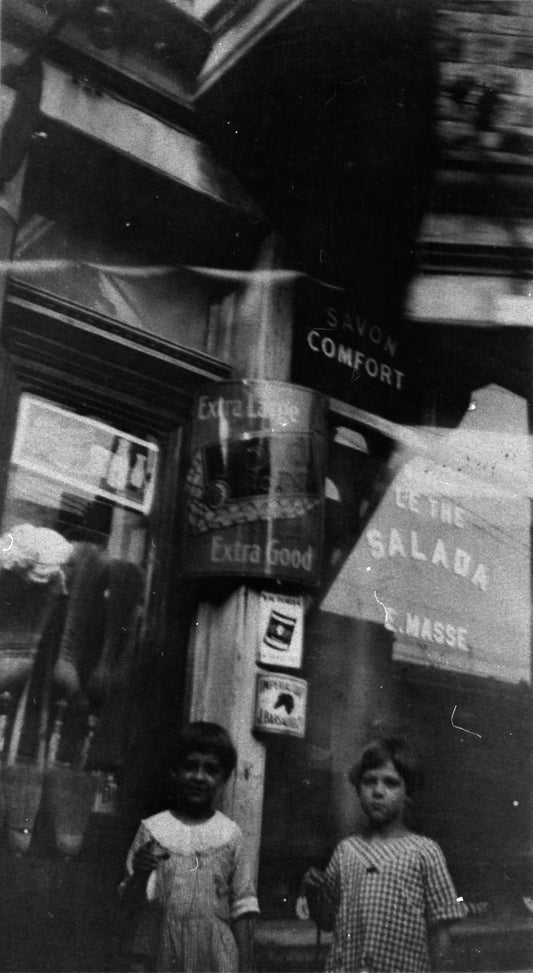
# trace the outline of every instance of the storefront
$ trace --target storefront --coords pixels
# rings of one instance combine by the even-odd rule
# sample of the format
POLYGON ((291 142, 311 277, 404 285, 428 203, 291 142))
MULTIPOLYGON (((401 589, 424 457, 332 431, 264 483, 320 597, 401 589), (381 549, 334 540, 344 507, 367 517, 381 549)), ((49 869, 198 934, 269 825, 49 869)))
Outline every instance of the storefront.
MULTIPOLYGON (((17 161, 23 168, 18 205, 13 207, 9 181, 3 196, 3 255, 12 257, 2 318, 2 673, 2 928, 1 964, 10 969, 116 969, 121 962, 117 886, 123 874, 125 854, 138 820, 167 802, 167 759, 173 737, 186 718, 185 681, 187 650, 196 597, 196 582, 183 580, 180 539, 183 489, 194 398, 199 387, 231 377, 227 336, 220 324, 220 304, 232 286, 196 272, 194 268, 239 263, 243 249, 253 255, 266 230, 259 211, 234 180, 210 161, 197 139, 88 86, 52 62, 45 62, 34 136, 17 161)), ((15 66, 24 65, 26 51, 6 42, 4 50, 15 66)), ((13 112, 16 88, 7 88, 4 104, 13 112)))
MULTIPOLYGON (((256 871, 265 922, 293 920, 302 876, 309 864, 324 864, 335 842, 359 821, 347 774, 358 748, 377 732, 401 731, 418 744, 430 772, 414 824, 442 843, 461 894, 470 903, 489 902, 495 916, 526 916, 531 857, 529 740, 531 703, 530 518, 526 368, 515 364, 529 346, 520 316, 507 322, 512 370, 489 330, 500 320, 479 307, 465 316, 467 337, 454 335, 447 313, 458 293, 437 314, 429 286, 414 294, 407 317, 400 313, 412 254, 404 245, 418 223, 428 157, 403 132, 405 157, 391 179, 387 147, 372 206, 361 201, 351 165, 374 187, 374 171, 359 156, 339 158, 346 175, 327 178, 329 138, 343 114, 328 120, 312 180, 290 181, 305 168, 280 107, 295 66, 270 89, 270 129, 258 132, 251 120, 246 56, 228 83, 227 141, 245 131, 232 148, 217 145, 242 180, 249 168, 253 200, 196 133, 212 134, 220 66, 213 50, 199 81, 196 121, 184 81, 179 100, 168 79, 186 48, 155 64, 127 48, 115 76, 114 50, 86 41, 79 23, 69 27, 45 62, 33 135, 21 157, 20 202, 9 211, 3 257, 11 257, 2 321, 1 554, 0 738, 4 808, 2 926, 12 931, 1 947, 6 970, 116 969, 121 960, 116 889, 137 819, 166 805, 166 761, 175 731, 189 718, 217 720, 229 728, 239 749, 238 769, 224 795, 224 809, 241 824, 256 871), (358 216, 338 238, 327 221, 347 191, 358 216), (323 212, 315 213, 303 246, 310 200, 326 186, 323 212), (295 231, 282 240, 261 212, 263 204, 277 231, 292 211, 295 231), (271 197, 271 171, 279 182, 279 195, 271 197), (316 245, 326 223, 328 246, 316 245), (379 185, 390 193, 378 207, 379 185)), ((323 82, 332 104, 345 105, 343 56, 323 82)), ((375 97, 386 98, 398 71, 410 78, 419 35, 375 97)), ((383 126, 392 144, 402 128, 402 112, 388 102, 383 126)), ((319 55, 326 63, 344 28, 341 16, 319 55)), ((196 25, 190 56, 206 57, 205 30, 196 25)), ((18 66, 24 60, 15 29, 5 48, 18 66)), ((255 82, 270 57, 268 42, 252 65, 255 82)), ((493 294, 506 294, 503 271, 491 276, 493 294)), ((364 128, 375 115, 373 101, 358 119, 364 128)), ((309 98, 302 138, 315 120, 309 98)), ((383 147, 372 125, 367 139, 383 147)))
POLYGON ((320 587, 309 596, 305 620, 305 654, 302 674, 309 684, 306 740, 276 739, 268 743, 260 884, 270 914, 290 916, 298 896, 301 877, 309 863, 324 864, 337 840, 360 823, 355 796, 346 776, 360 747, 373 735, 388 731, 404 733, 416 744, 427 767, 427 779, 414 824, 442 842, 462 896, 469 902, 489 901, 494 912, 527 916, 522 897, 528 895, 531 850, 529 774, 530 642, 530 506, 528 480, 528 407, 524 389, 510 389, 456 368, 455 380, 418 382, 422 370, 441 369, 446 348, 436 321, 432 321, 432 353, 408 330, 394 334, 379 321, 360 314, 355 303, 324 292, 321 301, 314 288, 310 299, 296 304, 294 370, 298 379, 306 369, 312 384, 330 393, 325 545, 320 587), (409 410, 412 418, 399 424, 387 418, 409 410), (406 396, 413 376, 417 395, 406 396))

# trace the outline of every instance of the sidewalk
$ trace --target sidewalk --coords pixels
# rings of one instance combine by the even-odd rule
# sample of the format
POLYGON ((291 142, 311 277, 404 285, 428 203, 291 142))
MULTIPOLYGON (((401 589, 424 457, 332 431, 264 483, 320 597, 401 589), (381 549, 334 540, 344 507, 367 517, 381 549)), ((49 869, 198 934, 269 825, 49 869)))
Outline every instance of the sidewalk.
MULTIPOLYGON (((506 971, 510 973, 533 973, 533 918, 510 918, 504 919, 472 917, 456 925, 452 931, 456 961, 456 970, 460 973, 488 973, 495 971, 506 971)), ((293 920, 261 920, 257 922, 255 939, 256 965, 258 973, 321 973, 331 939, 331 933, 322 933, 318 943, 316 927, 311 921, 293 920)))

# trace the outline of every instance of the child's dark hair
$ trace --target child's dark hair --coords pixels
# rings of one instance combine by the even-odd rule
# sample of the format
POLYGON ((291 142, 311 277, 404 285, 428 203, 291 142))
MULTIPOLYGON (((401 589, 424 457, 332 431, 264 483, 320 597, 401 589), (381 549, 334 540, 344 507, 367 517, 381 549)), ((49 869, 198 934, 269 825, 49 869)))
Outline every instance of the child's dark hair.
POLYGON ((362 778, 366 771, 381 767, 390 760, 405 783, 406 793, 410 798, 423 785, 423 775, 418 756, 404 738, 391 736, 377 739, 369 743, 364 749, 359 760, 349 773, 349 781, 359 790, 362 778))
POLYGON ((182 766, 190 752, 196 751, 203 754, 208 753, 214 753, 219 760, 224 774, 224 779, 228 780, 236 765, 237 759, 237 753, 229 735, 225 729, 217 723, 209 722, 192 722, 183 728, 175 741, 171 754, 171 767, 173 771, 182 766))

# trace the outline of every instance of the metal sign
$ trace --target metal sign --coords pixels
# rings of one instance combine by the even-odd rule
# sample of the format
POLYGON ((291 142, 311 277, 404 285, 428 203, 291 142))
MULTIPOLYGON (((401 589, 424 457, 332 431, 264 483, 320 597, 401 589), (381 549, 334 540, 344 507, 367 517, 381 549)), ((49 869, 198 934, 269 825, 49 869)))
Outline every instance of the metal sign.
POLYGON ((259 607, 259 624, 260 640, 258 648, 258 663, 285 668, 297 669, 301 666, 303 646, 303 615, 304 605, 302 597, 286 596, 262 592, 259 607))
POLYGON ((255 719, 255 729, 260 732, 289 735, 301 738, 305 737, 307 697, 307 682, 301 679, 276 673, 277 674, 258 674, 257 681, 255 719))
POLYGON ((307 280, 299 283, 296 292, 292 377, 336 399, 397 421, 407 421, 416 414, 420 383, 407 325, 398 326, 366 314, 353 296, 347 293, 334 293, 307 280))
POLYGON ((184 573, 194 575, 228 575, 274 577, 311 585, 318 584, 323 525, 325 454, 325 399, 310 390, 278 382, 234 382, 211 385, 197 396, 192 429, 192 457, 185 483, 187 507, 185 530, 184 573))
POLYGON ((400 469, 321 603, 322 610, 381 624, 392 634, 394 659, 518 683, 531 680, 530 546, 527 540, 530 520, 527 402, 495 385, 476 391, 476 409, 467 413, 459 428, 435 439, 433 460, 425 455, 410 458, 400 469), (490 432, 489 419, 497 415, 500 428, 490 432))

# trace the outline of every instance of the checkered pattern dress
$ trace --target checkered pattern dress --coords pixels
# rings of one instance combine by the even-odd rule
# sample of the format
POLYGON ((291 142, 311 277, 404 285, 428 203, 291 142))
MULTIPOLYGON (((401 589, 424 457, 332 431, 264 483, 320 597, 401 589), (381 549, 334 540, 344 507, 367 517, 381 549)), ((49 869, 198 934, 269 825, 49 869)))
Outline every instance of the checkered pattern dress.
POLYGON ((441 850, 434 841, 415 833, 383 840, 369 840, 359 836, 350 836, 338 845, 324 873, 324 891, 337 912, 332 945, 326 967, 327 973, 424 973, 431 970, 427 930, 431 925, 463 918, 466 912, 463 902, 459 902, 441 850))
POLYGON ((145 968, 166 973, 234 973, 238 970, 238 953, 229 922, 245 914, 258 912, 258 905, 243 847, 242 831, 234 822, 218 811, 206 822, 195 825, 183 824, 169 810, 142 821, 127 858, 127 872, 131 877, 133 870, 133 858, 137 849, 152 839, 169 852, 169 857, 160 863, 148 883, 145 902, 138 915, 136 931, 131 946, 131 955, 144 958, 145 968))

